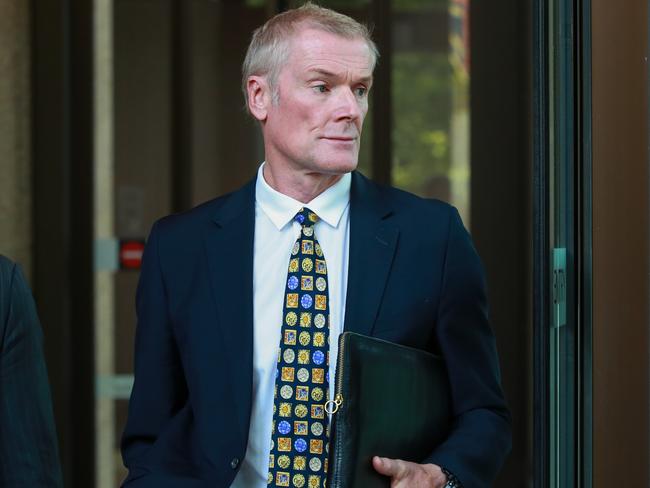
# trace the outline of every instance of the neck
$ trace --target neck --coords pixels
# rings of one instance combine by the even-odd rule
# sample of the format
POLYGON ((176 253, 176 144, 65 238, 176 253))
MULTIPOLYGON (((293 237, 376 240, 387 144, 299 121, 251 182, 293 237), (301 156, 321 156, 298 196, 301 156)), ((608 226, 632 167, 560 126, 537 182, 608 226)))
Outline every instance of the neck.
POLYGON ((267 184, 277 191, 294 199, 303 203, 307 203, 311 201, 323 192, 335 184, 341 179, 343 175, 332 175, 308 171, 300 172, 291 172, 287 173, 274 169, 268 162, 264 164, 263 175, 267 184))

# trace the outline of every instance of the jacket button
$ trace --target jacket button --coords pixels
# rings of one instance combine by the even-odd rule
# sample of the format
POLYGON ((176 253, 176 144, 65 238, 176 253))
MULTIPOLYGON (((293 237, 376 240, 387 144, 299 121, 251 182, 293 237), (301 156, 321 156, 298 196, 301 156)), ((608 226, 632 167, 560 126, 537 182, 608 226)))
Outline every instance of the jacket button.
POLYGON ((239 458, 236 457, 232 459, 230 465, 233 470, 237 468, 240 462, 239 458))

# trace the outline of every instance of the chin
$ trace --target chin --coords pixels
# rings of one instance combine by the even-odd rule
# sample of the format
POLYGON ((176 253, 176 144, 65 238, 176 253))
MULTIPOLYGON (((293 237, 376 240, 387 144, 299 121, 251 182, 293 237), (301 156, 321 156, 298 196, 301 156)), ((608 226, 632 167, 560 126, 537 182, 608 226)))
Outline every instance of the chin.
POLYGON ((338 158, 331 158, 321 162, 316 162, 314 165, 316 170, 326 174, 339 175, 351 172, 357 168, 358 164, 358 158, 356 157, 338 158))

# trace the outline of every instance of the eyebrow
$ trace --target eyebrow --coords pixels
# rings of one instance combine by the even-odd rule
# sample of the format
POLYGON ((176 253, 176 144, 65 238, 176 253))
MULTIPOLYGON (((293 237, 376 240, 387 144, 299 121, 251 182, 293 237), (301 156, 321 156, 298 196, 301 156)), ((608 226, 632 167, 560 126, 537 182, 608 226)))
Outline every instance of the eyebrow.
MULTIPOLYGON (((328 78, 339 78, 340 75, 321 68, 315 68, 307 70, 310 75, 316 74, 328 78)), ((371 74, 370 76, 363 77, 357 81, 362 83, 369 84, 373 82, 373 78, 371 74)))

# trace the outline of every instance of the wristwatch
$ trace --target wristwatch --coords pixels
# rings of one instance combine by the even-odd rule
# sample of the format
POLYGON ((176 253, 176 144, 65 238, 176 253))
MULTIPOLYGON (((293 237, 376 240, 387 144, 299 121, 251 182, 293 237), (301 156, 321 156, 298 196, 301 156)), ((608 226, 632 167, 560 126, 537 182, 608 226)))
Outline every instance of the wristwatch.
POLYGON ((447 481, 447 482, 444 486, 444 488, 462 488, 462 485, 456 476, 443 467, 442 469, 441 467, 442 472, 446 475, 447 481))

